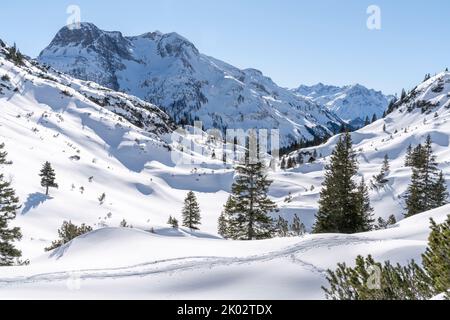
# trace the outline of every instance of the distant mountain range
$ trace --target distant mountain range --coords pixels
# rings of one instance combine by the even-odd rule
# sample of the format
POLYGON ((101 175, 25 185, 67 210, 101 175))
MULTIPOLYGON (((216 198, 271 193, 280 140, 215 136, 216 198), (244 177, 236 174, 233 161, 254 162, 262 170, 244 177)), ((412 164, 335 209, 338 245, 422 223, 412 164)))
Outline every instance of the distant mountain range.
POLYGON ((259 128, 280 130, 282 146, 287 146, 300 140, 308 140, 333 134, 346 122, 360 122, 366 115, 375 113, 380 116, 388 105, 388 99, 382 94, 360 87, 351 89, 340 88, 342 93, 333 98, 328 94, 326 98, 315 97, 303 87, 296 90, 290 90, 279 86, 256 69, 240 69, 199 52, 193 44, 183 37, 175 33, 164 34, 159 32, 147 33, 139 36, 127 37, 118 32, 104 31, 89 23, 82 23, 80 29, 63 28, 59 31, 48 47, 44 49, 38 58, 40 62, 80 79, 92 81, 117 91, 128 93, 161 107, 179 124, 191 124, 196 120, 202 121, 205 129, 216 128, 222 130, 259 128))
POLYGON ((309 98, 314 102, 324 106, 339 116, 343 120, 351 124, 356 127, 360 127, 364 125, 367 118, 372 121, 374 115, 378 118, 382 117, 390 101, 396 97, 384 95, 382 92, 370 89, 358 84, 341 87, 319 83, 318 85, 308 86, 303 85, 292 91, 300 96, 309 98))

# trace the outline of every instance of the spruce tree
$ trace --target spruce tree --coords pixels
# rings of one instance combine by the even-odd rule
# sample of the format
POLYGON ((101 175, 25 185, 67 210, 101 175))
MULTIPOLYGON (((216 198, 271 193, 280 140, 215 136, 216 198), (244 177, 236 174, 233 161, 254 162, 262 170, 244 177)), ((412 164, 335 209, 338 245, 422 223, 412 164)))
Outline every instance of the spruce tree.
POLYGON ((365 182, 364 177, 358 187, 357 199, 356 203, 357 202, 359 214, 359 219, 355 220, 354 232, 367 232, 373 230, 373 225, 375 220, 373 218, 373 213, 374 209, 371 206, 368 188, 365 182))
POLYGON ((279 217, 276 224, 276 229, 279 237, 283 238, 289 236, 289 225, 288 221, 283 218, 284 217, 279 216, 279 217))
POLYGON ((265 166, 261 163, 251 164, 247 162, 245 164, 237 165, 236 170, 237 175, 232 188, 232 194, 225 207, 225 214, 228 220, 230 238, 237 240, 254 240, 265 239, 273 237, 274 229, 273 219, 268 215, 272 212, 278 211, 275 203, 267 195, 269 188, 272 183, 267 177, 265 166))
POLYGON ((431 279, 436 294, 447 293, 447 296, 450 300, 450 224, 450 215, 445 223, 438 225, 435 221, 431 220, 432 228, 431 226, 432 231, 429 237, 428 249, 422 258, 424 267, 431 279))
POLYGON ((433 154, 431 137, 428 135, 425 146, 420 145, 414 149, 411 160, 413 168, 412 179, 405 196, 406 208, 406 218, 441 206, 446 204, 448 196, 444 175, 438 170, 438 166, 435 155, 433 154))
POLYGON ((175 218, 171 216, 170 215, 168 222, 169 225, 174 229, 178 229, 179 225, 179 221, 175 218))
POLYGON ((49 188, 58 188, 58 184, 56 183, 56 179, 55 172, 50 163, 49 162, 45 162, 39 176, 41 177, 41 186, 45 188, 46 188, 46 196, 50 195, 49 194, 49 188))
POLYGON ((236 232, 233 231, 237 228, 236 222, 231 220, 232 212, 233 208, 235 207, 235 203, 234 202, 233 197, 230 196, 228 199, 223 211, 219 217, 218 222, 218 232, 223 238, 228 239, 233 239, 233 236, 236 232))
POLYGON ((441 171, 437 180, 433 188, 432 197, 432 206, 436 208, 442 207, 448 203, 449 194, 447 188, 446 182, 445 180, 444 173, 441 171))
POLYGON ((413 169, 412 180, 411 178, 411 183, 408 188, 406 195, 406 208, 407 212, 404 216, 409 217, 426 211, 426 207, 423 198, 423 190, 419 173, 418 169, 413 169))
MULTIPOLYGON (((16 196, 15 191, 11 186, 10 182, 5 180, 4 175, 0 173, 0 266, 10 266, 14 264, 20 264, 19 258, 21 257, 21 251, 15 248, 14 242, 21 240, 22 236, 20 229, 16 227, 10 227, 9 222, 15 219, 17 210, 19 209, 19 200, 16 196)), ((2 149, 4 149, 4 144, 0 144, 0 165, 8 165, 12 163, 6 159, 8 153, 2 149)))
POLYGON ((294 217, 293 222, 290 228, 294 236, 301 236, 305 234, 306 232, 306 228, 304 224, 301 221, 297 214, 295 214, 294 217))
MULTIPOLYGON (((47 251, 51 251, 60 247, 78 237, 93 231, 92 227, 82 224, 81 226, 77 226, 70 221, 64 221, 61 227, 58 232, 60 239, 52 242, 51 246, 45 249, 47 251)), ((123 221, 126 225, 126 220, 123 221)))
POLYGON ((382 186, 386 184, 388 182, 387 177, 390 171, 389 156, 386 154, 384 158, 383 164, 380 173, 375 178, 375 180, 378 186, 382 186))
POLYGON ((405 167, 411 167, 413 163, 412 161, 413 153, 412 145, 409 145, 406 152, 405 163, 405 167))
POLYGON ((365 229, 371 221, 363 221, 361 212, 365 212, 361 193, 353 179, 357 173, 358 165, 355 153, 352 146, 352 140, 350 134, 346 133, 340 137, 335 149, 332 154, 330 164, 326 166, 325 180, 323 186, 320 196, 319 205, 319 210, 316 216, 317 220, 314 229, 314 233, 355 233, 365 229))
POLYGON ((378 119, 377 115, 375 114, 373 114, 372 121, 372 123, 376 122, 378 119))
POLYGON ((183 222, 183 226, 192 230, 199 230, 198 226, 201 225, 201 214, 199 205, 196 197, 194 192, 190 191, 187 195, 184 202, 184 206, 182 212, 183 222))
POLYGON ((281 161, 280 168, 283 170, 287 169, 286 168, 286 164, 287 166, 286 162, 286 158, 284 156, 281 161))

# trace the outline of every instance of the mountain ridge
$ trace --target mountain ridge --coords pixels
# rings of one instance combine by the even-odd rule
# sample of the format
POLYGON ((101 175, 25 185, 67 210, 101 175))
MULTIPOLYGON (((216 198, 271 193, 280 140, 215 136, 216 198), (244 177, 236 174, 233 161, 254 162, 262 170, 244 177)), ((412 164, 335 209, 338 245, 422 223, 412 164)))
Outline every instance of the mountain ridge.
POLYGON ((191 124, 196 120, 202 121, 206 129, 275 129, 280 128, 283 147, 299 141, 332 135, 342 124, 342 120, 331 111, 307 99, 297 96, 287 89, 280 87, 260 71, 250 68, 241 70, 227 63, 200 53, 196 47, 185 38, 176 33, 151 32, 136 36, 124 36, 119 32, 111 32, 103 31, 89 23, 82 23, 80 30, 70 30, 67 26, 61 29, 47 48, 43 50, 37 60, 80 79, 93 81, 110 88, 132 94, 161 107, 179 124, 191 124))

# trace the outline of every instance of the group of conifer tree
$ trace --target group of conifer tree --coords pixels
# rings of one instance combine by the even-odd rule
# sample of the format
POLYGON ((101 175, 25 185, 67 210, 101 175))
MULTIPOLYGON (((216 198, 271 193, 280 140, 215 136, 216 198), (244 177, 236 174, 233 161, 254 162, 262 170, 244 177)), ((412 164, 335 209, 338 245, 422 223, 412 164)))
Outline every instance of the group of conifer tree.
POLYGON ((413 261, 404 266, 398 264, 394 265, 387 261, 383 263, 376 262, 370 255, 366 258, 357 256, 355 267, 348 267, 345 263, 339 264, 336 271, 328 270, 327 278, 329 285, 323 288, 328 299, 339 300, 428 300, 443 293, 450 300, 450 265, 449 261, 450 251, 450 215, 446 222, 440 225, 431 219, 431 232, 426 252, 422 256, 422 266, 413 261))
POLYGON ((438 169, 438 164, 432 149, 432 138, 428 136, 424 145, 420 144, 414 149, 410 146, 407 151, 407 155, 405 161, 405 166, 412 167, 412 176, 411 183, 405 196, 406 202, 406 217, 408 217, 433 209, 446 205, 449 194, 448 194, 445 180, 443 172, 438 169))

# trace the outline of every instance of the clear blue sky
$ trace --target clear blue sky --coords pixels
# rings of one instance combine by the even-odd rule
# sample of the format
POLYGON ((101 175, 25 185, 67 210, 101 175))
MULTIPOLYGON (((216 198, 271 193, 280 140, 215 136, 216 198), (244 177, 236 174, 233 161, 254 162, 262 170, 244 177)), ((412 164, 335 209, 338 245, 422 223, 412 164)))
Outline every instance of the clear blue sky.
POLYGON ((49 43, 55 34, 66 22, 68 4, 80 5, 82 21, 93 22, 102 29, 122 31, 126 35, 135 35, 150 31, 177 32, 189 39, 203 52, 242 68, 253 67, 261 70, 279 84, 288 87, 321 82, 340 85, 358 83, 389 93, 398 92, 402 87, 411 88, 427 73, 439 72, 450 65, 450 0, 370 0, 202 0, 132 0, 122 1, 100 0, 50 0, 40 1, 16 0, 1 3, 0 16, 0 38, 9 43, 16 43, 23 52, 34 57, 49 43), (368 30, 366 9, 371 3, 381 7, 382 29, 378 31, 368 30))

